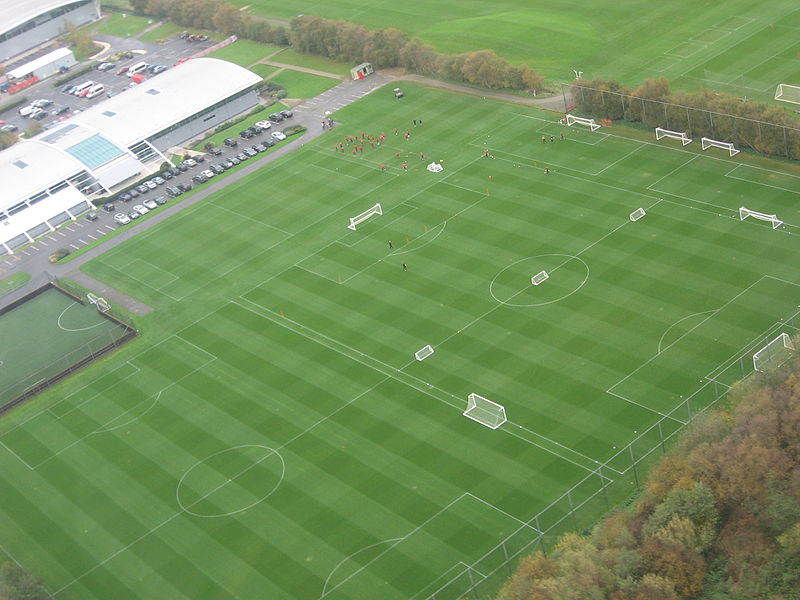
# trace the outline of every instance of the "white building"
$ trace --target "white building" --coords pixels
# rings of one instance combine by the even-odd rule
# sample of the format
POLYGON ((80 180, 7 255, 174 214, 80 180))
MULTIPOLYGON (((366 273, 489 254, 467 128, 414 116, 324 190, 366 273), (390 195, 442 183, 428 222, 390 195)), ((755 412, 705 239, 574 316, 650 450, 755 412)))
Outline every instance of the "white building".
POLYGON ((59 72, 62 67, 71 67, 77 63, 73 53, 69 48, 59 48, 11 70, 7 74, 12 81, 26 79, 33 76, 42 79, 59 72))
POLYGON ((0 60, 8 60, 59 36, 67 31, 69 25, 79 27, 100 19, 100 0, 24 0, 20 1, 4 0, 0 4, 0 60))
POLYGON ((238 65, 214 58, 198 58, 186 62, 109 99, 105 100, 28 140, 21 141, 0 153, 0 179, 3 183, 3 193, 0 197, 0 255, 6 254, 94 207, 87 197, 108 192, 113 186, 156 171, 167 158, 163 152, 255 106, 258 102, 256 86, 261 80, 259 76, 238 65))

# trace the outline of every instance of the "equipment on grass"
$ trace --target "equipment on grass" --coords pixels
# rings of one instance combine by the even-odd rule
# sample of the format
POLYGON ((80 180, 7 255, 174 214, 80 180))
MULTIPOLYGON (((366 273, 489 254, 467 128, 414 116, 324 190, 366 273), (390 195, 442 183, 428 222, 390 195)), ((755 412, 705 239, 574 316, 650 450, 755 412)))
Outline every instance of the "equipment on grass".
POLYGON ((795 352, 795 348, 791 338, 787 333, 782 333, 753 355, 753 361, 754 371, 763 372, 769 369, 778 367, 788 360, 795 352))
POLYGON ((751 210, 744 207, 740 207, 739 212, 739 217, 742 222, 748 217, 752 217, 756 219, 767 221, 771 223, 773 229, 776 229, 782 225, 783 221, 779 220, 776 215, 772 214, 772 215, 751 210))
POLYGON ((705 150, 711 147, 721 148, 728 151, 731 157, 739 153, 740 151, 734 147, 733 143, 714 140, 710 138, 702 137, 702 149, 705 150))
POLYGON ((507 420, 505 410, 503 406, 474 393, 468 395, 468 405, 466 410, 463 415, 492 429, 497 429, 507 420))
POLYGON ((655 130, 656 138, 658 141, 665 137, 680 140, 684 146, 694 141, 690 138, 689 138, 686 132, 678 132, 665 129, 657 127, 655 130))
POLYGON ((774 99, 795 104, 800 104, 800 86, 785 84, 782 83, 778 85, 774 99))
POLYGON ((591 131, 593 132, 602 127, 593 120, 595 119, 577 117, 567 113, 566 118, 566 125, 571 126, 575 124, 584 125, 590 127, 591 131))
POLYGON ((429 345, 427 345, 415 353, 415 357, 417 361, 421 361, 432 355, 434 352, 433 348, 429 345))
POLYGON ((638 208, 629 215, 630 221, 634 222, 637 221, 646 215, 646 211, 642 208, 638 208))
POLYGON ((376 203, 376 204, 367 210, 354 217, 350 217, 350 223, 347 227, 352 230, 356 231, 356 226, 369 218, 374 215, 383 215, 382 209, 380 203, 376 203))
POLYGON ((433 162, 428 165, 427 166, 427 170, 431 172, 436 173, 443 171, 443 166, 437 162, 433 162))
POLYGON ((549 278, 549 274, 546 271, 542 270, 531 278, 531 283, 537 286, 549 278))

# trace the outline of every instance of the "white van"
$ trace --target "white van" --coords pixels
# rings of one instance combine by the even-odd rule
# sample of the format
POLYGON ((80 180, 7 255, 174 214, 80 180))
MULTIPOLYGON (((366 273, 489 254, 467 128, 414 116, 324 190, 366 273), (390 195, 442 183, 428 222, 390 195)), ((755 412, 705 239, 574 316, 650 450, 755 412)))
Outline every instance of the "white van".
POLYGON ((84 98, 90 99, 99 95, 103 93, 105 89, 103 84, 98 83, 90 88, 88 92, 84 98))
POLYGON ((93 80, 89 80, 77 86, 76 86, 72 92, 73 95, 78 96, 83 92, 88 89, 97 84, 93 80))
POLYGON ((31 104, 19 109, 20 116, 25 117, 29 117, 39 108, 31 104))
POLYGON ((128 77, 131 77, 136 74, 146 71, 149 65, 145 62, 140 62, 133 65, 128 69, 127 74, 128 77))

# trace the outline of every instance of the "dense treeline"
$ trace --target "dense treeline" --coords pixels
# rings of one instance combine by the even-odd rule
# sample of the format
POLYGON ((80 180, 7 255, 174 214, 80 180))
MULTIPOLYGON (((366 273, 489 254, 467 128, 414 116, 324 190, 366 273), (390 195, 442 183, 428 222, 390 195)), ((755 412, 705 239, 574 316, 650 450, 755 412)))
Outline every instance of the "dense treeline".
POLYGON ((47 592, 42 583, 38 578, 14 564, 7 561, 0 569, 0 600, 46 600, 51 598, 50 594, 47 592))
POLYGON ((706 600, 790 600, 800 598, 800 359, 771 381, 752 379, 736 385, 725 408, 699 418, 683 435, 677 447, 652 470, 640 498, 629 508, 609 516, 587 536, 572 534, 562 537, 550 555, 539 553, 523 559, 497 600, 566 600, 570 599, 657 600, 701 599, 706 600))
POLYGON ((372 30, 343 20, 331 20, 316 16, 301 16, 292 20, 290 29, 242 14, 240 10, 222 0, 130 0, 135 12, 169 20, 185 27, 215 30, 260 42, 281 45, 290 45, 297 51, 351 63, 371 62, 375 68, 401 67, 423 74, 437 76, 491 88, 521 90, 536 92, 543 90, 543 78, 527 66, 518 67, 497 56, 491 49, 456 55, 441 54, 418 39, 409 39, 406 34, 394 28, 372 30))
POLYGON ((735 96, 704 90, 700 92, 671 92, 668 81, 664 77, 647 81, 637 88, 627 88, 615 81, 598 79, 579 81, 573 88, 573 97, 579 111, 593 117, 644 123, 654 128, 658 127, 687 132, 690 137, 704 137, 733 142, 738 147, 746 147, 766 154, 800 160, 800 120, 792 117, 781 107, 757 102, 746 102, 735 96))

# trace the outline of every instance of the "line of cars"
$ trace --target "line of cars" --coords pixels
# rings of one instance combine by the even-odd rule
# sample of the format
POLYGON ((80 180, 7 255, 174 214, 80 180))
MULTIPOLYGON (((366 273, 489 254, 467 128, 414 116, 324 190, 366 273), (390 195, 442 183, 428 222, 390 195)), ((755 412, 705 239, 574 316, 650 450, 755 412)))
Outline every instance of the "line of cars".
MULTIPOLYGON (((55 106, 53 101, 48 99, 36 99, 31 103, 23 107, 18 110, 19 115, 25 118, 36 120, 41 120, 51 114, 56 115, 61 115, 69 111, 69 106, 55 106)), ((0 129, 0 131, 16 131, 16 126, 4 124, 0 129)))

